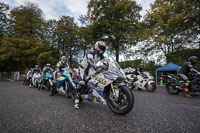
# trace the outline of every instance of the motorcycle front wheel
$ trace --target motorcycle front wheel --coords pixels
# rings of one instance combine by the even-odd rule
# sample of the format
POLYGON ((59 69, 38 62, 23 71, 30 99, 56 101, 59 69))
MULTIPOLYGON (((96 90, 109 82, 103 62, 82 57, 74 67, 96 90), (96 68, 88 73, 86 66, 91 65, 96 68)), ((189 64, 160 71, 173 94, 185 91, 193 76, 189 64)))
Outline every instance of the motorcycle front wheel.
POLYGON ((37 80, 35 83, 36 86, 34 87, 38 88, 39 85, 37 84, 39 84, 37 80))
POLYGON ((147 87, 147 91, 152 92, 154 92, 156 89, 157 88, 155 83, 150 83, 147 87))
POLYGON ((168 82, 165 87, 166 91, 170 94, 172 95, 176 95, 180 93, 182 91, 180 90, 176 88, 175 89, 175 84, 174 86, 172 82, 168 82))
POLYGON ((111 110, 113 112, 120 115, 124 115, 130 112, 132 109, 134 105, 134 96, 130 89, 126 86, 119 86, 121 87, 119 92, 119 96, 118 99, 114 98, 113 96, 112 89, 109 90, 106 96, 107 104, 108 106, 111 110))

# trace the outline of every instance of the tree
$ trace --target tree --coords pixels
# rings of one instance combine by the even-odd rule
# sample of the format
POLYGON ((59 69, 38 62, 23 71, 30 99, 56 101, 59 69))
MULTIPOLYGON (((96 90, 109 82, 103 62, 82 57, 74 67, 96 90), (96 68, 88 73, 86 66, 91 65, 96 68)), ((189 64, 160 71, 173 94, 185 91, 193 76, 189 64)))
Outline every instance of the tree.
POLYGON ((42 41, 43 40, 45 44, 49 45, 50 47, 57 48, 58 42, 57 44, 56 38, 55 31, 57 27, 58 23, 57 20, 53 19, 54 20, 47 20, 45 23, 45 28, 43 36, 43 37, 42 41))
POLYGON ((45 33, 45 22, 42 16, 42 12, 40 8, 35 4, 31 3, 28 3, 24 6, 22 5, 11 10, 10 15, 10 22, 8 27, 9 31, 7 35, 2 38, 2 43, 0 46, 0 70, 3 71, 17 71, 24 70, 26 66, 27 67, 32 67, 37 63, 38 63, 42 66, 47 63, 56 63, 58 59, 58 53, 52 49, 49 45, 45 45, 45 41, 44 38, 48 36, 45 33))
MULTIPOLYGON (((199 22, 199 19, 196 19, 195 22, 191 22, 192 18, 194 18, 190 16, 199 16, 199 13, 193 10, 197 9, 195 5, 194 1, 176 0, 156 0, 152 6, 151 5, 151 10, 145 17, 143 23, 143 31, 141 35, 147 45, 142 49, 141 50, 148 52, 148 55, 162 51, 166 60, 168 60, 167 55, 176 51, 180 51, 184 49, 185 49, 189 48, 187 47, 194 48, 198 46, 194 44, 198 39, 197 34, 198 36, 197 31, 199 31, 199 24, 196 23, 199 22), (194 11, 193 14, 190 10, 194 11)), ((161 55, 160 59, 164 58, 161 55)))
POLYGON ((38 40, 41 40, 42 35, 44 28, 44 19, 42 16, 42 10, 36 4, 32 3, 26 3, 26 5, 24 6, 22 5, 11 10, 10 15, 11 22, 10 25, 10 35, 17 37, 30 37, 34 38, 38 40))
POLYGON ((1 2, 0 3, 0 38, 6 34, 6 28, 8 24, 8 17, 7 19, 8 14, 9 6, 1 2))
POLYGON ((83 26, 81 28, 80 26, 79 35, 81 38, 81 43, 80 41, 81 45, 81 49, 83 49, 84 53, 83 52, 83 57, 85 56, 86 52, 88 46, 91 47, 93 43, 94 45, 95 41, 93 37, 92 30, 92 23, 91 25, 90 20, 87 15, 81 15, 79 19, 81 22, 83 26))
POLYGON ((53 55, 50 50, 47 46, 43 44, 39 41, 32 38, 21 38, 7 37, 3 37, 2 42, 2 44, 0 48, 0 63, 1 61, 0 67, 1 71, 7 71, 16 70, 14 71, 24 70, 26 66, 27 67, 32 67, 37 63, 38 63, 42 66, 47 63, 54 63, 57 61, 56 56, 57 55, 53 55))
POLYGON ((58 22, 58 25, 56 29, 55 28, 55 33, 58 43, 58 47, 60 52, 64 55, 66 54, 69 58, 70 66, 72 66, 72 62, 76 59, 73 57, 77 57, 79 54, 79 48, 80 44, 79 43, 80 39, 78 35, 79 29, 79 28, 75 22, 74 23, 74 18, 69 16, 62 16, 58 22))
POLYGON ((137 24, 139 23, 140 15, 139 13, 142 8, 138 5, 137 5, 135 1, 131 0, 90 0, 89 4, 88 5, 88 13, 87 15, 90 20, 93 37, 94 40, 102 40, 102 37, 106 35, 107 36, 109 37, 106 41, 110 46, 109 50, 112 52, 115 52, 116 56, 116 60, 119 61, 119 55, 121 50, 123 54, 124 52, 127 48, 129 48, 133 45, 136 40, 135 38, 137 31, 138 33, 138 28, 137 24))

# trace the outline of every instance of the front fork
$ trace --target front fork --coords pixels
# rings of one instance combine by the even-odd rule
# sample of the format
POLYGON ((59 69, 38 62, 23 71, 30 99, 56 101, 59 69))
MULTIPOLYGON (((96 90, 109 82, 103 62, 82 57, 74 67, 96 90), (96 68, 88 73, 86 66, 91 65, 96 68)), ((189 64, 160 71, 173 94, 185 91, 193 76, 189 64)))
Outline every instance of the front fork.
POLYGON ((118 99, 119 96, 119 92, 120 90, 119 90, 119 86, 117 85, 117 88, 111 83, 111 91, 112 91, 112 96, 110 95, 111 97, 113 96, 115 99, 118 99), (118 88, 118 89, 117 88, 118 88))

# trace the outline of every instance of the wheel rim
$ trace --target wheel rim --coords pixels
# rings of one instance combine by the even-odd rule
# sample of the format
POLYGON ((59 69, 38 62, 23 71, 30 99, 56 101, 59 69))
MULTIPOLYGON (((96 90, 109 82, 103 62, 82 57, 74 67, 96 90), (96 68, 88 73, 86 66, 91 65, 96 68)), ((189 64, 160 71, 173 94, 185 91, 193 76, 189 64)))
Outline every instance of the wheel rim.
POLYGON ((175 93, 177 92, 177 89, 175 89, 175 86, 171 84, 169 87, 170 92, 175 93))
POLYGON ((154 90, 154 84, 152 82, 148 87, 149 90, 152 91, 154 90))
POLYGON ((112 102, 110 102, 113 106, 114 108, 118 110, 122 110, 126 108, 128 106, 127 99, 126 95, 121 91, 120 90, 119 98, 116 100, 109 100, 112 102))

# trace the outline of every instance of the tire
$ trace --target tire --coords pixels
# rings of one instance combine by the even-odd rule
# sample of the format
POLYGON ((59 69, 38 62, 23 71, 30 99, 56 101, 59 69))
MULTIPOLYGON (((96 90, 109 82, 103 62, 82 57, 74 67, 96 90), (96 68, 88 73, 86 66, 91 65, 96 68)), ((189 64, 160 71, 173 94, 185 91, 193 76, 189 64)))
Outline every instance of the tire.
POLYGON ((51 86, 48 80, 47 83, 47 88, 49 92, 51 90, 51 86))
POLYGON ((41 88, 41 83, 38 88, 39 91, 41 88))
POLYGON ((50 96, 54 96, 52 95, 57 94, 55 93, 56 91, 56 87, 54 86, 53 85, 50 89, 50 94, 51 92, 50 96))
POLYGON ((115 101, 110 99, 109 96, 110 98, 111 88, 108 92, 106 96, 106 99, 108 107, 112 110, 111 111, 115 113, 120 115, 124 115, 130 112, 132 109, 134 105, 134 96, 131 90, 126 86, 121 86, 120 96, 119 97, 123 99, 121 100, 127 101, 124 103, 126 104, 121 106, 120 104, 125 104, 123 103, 119 103, 123 101, 115 101))
POLYGON ((156 84, 152 82, 153 83, 149 83, 151 84, 147 86, 147 91, 150 92, 154 92, 157 88, 156 84))
POLYGON ((38 88, 38 81, 36 81, 36 82, 35 85, 36 83, 36 88, 38 88))
POLYGON ((165 87, 166 91, 170 94, 172 95, 176 95, 180 93, 182 91, 180 90, 175 88, 175 87, 172 82, 168 82, 165 87))

